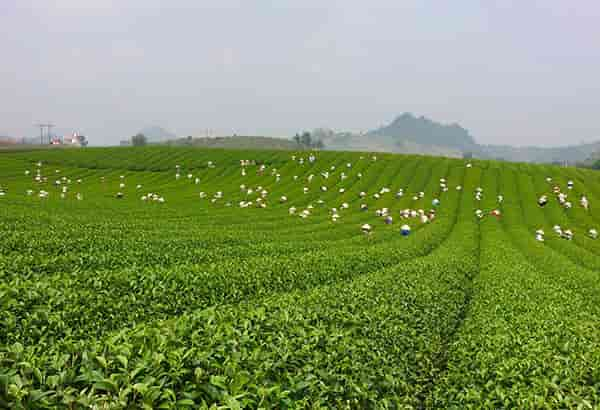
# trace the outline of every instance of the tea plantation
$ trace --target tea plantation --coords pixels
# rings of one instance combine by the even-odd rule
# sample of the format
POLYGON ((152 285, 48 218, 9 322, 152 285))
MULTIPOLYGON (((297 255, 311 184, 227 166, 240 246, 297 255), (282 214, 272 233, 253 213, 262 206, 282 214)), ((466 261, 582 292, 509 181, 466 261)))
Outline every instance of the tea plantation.
POLYGON ((370 153, 209 150, 169 147, 18 151, 0 153, 0 409, 127 409, 384 408, 395 409, 600 408, 600 238, 600 173, 576 168, 370 153))

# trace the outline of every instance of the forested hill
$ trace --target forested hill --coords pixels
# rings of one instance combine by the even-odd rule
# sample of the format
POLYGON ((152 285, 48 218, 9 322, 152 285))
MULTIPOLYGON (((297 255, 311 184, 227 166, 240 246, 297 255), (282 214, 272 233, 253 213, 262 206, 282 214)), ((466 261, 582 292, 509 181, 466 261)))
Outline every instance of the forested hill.
POLYGON ((395 138, 400 141, 408 141, 424 145, 443 146, 464 151, 472 151, 478 148, 477 144, 474 139, 466 129, 455 123, 447 125, 438 123, 422 116, 417 117, 410 113, 404 113, 396 118, 392 123, 367 133, 366 138, 373 136, 386 136, 395 138))
POLYGON ((328 133, 317 130, 324 135, 325 146, 330 149, 343 150, 367 150, 403 153, 413 153, 453 157, 472 156, 484 159, 498 159, 510 161, 548 163, 554 162, 559 163, 567 162, 572 164, 584 161, 594 152, 600 151, 600 142, 556 147, 543 147, 533 146, 517 147, 506 145, 482 145, 477 142, 475 137, 465 128, 457 123, 443 124, 421 116, 417 117, 411 113, 404 113, 395 118, 391 123, 363 134, 343 133, 328 133))

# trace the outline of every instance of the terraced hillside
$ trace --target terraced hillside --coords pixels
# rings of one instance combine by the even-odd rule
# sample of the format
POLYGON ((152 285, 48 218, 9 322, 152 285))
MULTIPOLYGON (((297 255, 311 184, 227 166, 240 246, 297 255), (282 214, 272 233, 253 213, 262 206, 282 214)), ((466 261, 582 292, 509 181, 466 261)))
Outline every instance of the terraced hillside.
POLYGON ((600 173, 569 168, 381 154, 318 152, 311 162, 308 152, 230 151, 150 147, 0 153, 0 408, 233 408, 598 408, 600 402, 600 243, 593 234, 600 226, 600 173), (537 203, 545 193, 548 205, 537 203))

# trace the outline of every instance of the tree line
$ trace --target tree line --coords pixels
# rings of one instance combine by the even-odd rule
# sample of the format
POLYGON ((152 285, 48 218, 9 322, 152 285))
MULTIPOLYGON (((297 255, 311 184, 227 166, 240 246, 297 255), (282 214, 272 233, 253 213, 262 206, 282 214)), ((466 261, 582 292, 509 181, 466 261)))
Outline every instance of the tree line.
POLYGON ((293 139, 300 147, 308 149, 320 149, 324 148, 324 144, 322 140, 313 137, 310 132, 305 131, 301 134, 296 134, 293 139))
MULTIPOLYGON (((302 134, 298 133, 293 137, 293 141, 301 148, 306 149, 323 149, 324 145, 323 141, 313 136, 312 136, 310 132, 303 132, 302 134)), ((130 138, 131 145, 136 146, 143 146, 147 145, 148 141, 146 136, 142 133, 138 133, 130 138)), ((191 142, 192 137, 188 137, 188 142, 191 142)))

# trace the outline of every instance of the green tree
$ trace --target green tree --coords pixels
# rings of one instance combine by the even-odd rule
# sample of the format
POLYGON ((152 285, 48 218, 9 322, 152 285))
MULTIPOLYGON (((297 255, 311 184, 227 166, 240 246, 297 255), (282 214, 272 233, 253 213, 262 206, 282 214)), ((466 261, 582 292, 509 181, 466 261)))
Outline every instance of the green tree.
POLYGON ((313 137, 310 132, 305 131, 301 134, 297 133, 293 138, 293 141, 301 147, 299 148, 308 149, 314 148, 317 149, 321 149, 325 146, 322 140, 313 137))
POLYGON ((88 141, 86 137, 82 135, 79 135, 76 137, 82 147, 84 147, 88 145, 88 141))
POLYGON ((139 133, 137 134, 131 138, 132 145, 135 146, 143 146, 147 144, 147 139, 145 135, 141 133, 139 133))
POLYGON ((300 138, 301 143, 304 147, 309 148, 312 146, 312 141, 311 134, 308 132, 303 132, 300 138))

